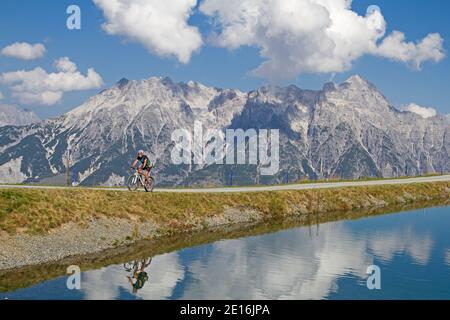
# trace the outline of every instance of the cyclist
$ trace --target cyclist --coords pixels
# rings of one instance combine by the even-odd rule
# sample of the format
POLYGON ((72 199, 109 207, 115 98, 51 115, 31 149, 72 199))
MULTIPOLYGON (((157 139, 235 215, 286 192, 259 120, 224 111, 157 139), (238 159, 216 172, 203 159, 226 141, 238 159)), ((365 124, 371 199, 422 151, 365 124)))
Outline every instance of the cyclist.
POLYGON ((150 160, 145 154, 143 150, 139 150, 137 154, 137 157, 133 163, 131 167, 131 169, 135 169, 133 168, 140 162, 141 164, 138 169, 139 173, 143 172, 146 180, 147 185, 149 181, 149 176, 151 171, 153 167, 153 163, 150 160))
POLYGON ((151 257, 148 263, 144 259, 141 263, 140 268, 139 267, 139 262, 136 261, 135 264, 136 269, 133 271, 133 275, 132 277, 128 276, 128 280, 132 287, 133 292, 135 295, 138 291, 138 290, 142 289, 145 284, 149 279, 148 273, 145 270, 151 263, 152 260, 151 257))

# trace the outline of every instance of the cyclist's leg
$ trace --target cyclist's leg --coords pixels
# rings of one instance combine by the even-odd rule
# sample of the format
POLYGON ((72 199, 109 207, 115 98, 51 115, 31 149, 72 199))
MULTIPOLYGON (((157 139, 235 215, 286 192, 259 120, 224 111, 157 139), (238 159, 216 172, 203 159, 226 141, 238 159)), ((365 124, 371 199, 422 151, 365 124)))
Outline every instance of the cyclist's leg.
POLYGON ((150 170, 149 169, 145 169, 144 172, 144 174, 146 181, 147 184, 149 181, 150 170))

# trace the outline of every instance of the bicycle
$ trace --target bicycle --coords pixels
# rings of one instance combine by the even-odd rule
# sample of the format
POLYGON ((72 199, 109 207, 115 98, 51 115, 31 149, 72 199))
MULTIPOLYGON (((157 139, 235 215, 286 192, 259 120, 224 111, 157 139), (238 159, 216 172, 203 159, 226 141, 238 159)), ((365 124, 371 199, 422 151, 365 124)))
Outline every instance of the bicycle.
POLYGON ((131 272, 134 273, 138 271, 139 269, 143 267, 144 269, 148 267, 151 263, 152 261, 152 257, 151 257, 147 259, 143 259, 142 261, 136 260, 132 262, 127 262, 123 264, 124 268, 127 272, 131 272))
POLYGON ((148 192, 153 192, 155 180, 153 176, 150 175, 146 184, 146 179, 144 174, 143 173, 139 173, 139 170, 135 170, 135 172, 128 178, 127 182, 127 186, 129 191, 134 191, 138 190, 140 186, 144 187, 145 191, 148 192))

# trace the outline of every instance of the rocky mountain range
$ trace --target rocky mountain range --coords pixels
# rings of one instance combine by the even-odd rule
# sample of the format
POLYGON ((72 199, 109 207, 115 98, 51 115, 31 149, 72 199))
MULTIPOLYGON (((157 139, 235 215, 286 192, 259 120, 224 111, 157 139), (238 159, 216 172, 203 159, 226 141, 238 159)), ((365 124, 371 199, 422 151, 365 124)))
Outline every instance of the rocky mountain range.
POLYGON ((78 182, 85 185, 122 185, 137 149, 144 149, 156 164, 155 173, 159 185, 223 185, 233 180, 233 184, 276 183, 301 179, 383 177, 411 176, 428 173, 450 172, 450 125, 445 115, 428 118, 395 109, 377 88, 359 76, 354 76, 340 84, 326 83, 321 91, 303 90, 293 85, 286 87, 265 87, 249 92, 208 87, 196 82, 176 83, 168 78, 152 78, 139 81, 121 80, 115 85, 88 99, 84 104, 60 117, 25 126, 0 126, 0 182, 25 182, 40 181, 65 173, 68 158, 71 173, 78 182), (171 134, 177 128, 192 128, 195 120, 201 121, 205 128, 223 130, 229 128, 280 129, 280 169, 277 175, 260 177, 256 165, 172 165, 170 155, 174 144, 171 140, 171 134))

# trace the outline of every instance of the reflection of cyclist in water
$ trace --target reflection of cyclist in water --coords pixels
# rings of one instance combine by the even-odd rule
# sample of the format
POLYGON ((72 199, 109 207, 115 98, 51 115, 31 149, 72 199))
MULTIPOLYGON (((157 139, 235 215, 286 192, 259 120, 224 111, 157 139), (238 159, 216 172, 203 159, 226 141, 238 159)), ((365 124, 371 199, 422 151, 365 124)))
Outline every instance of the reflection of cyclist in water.
POLYGON ((135 261, 132 268, 129 268, 125 267, 126 271, 132 272, 132 277, 129 276, 127 277, 133 289, 133 293, 135 294, 139 291, 138 290, 142 289, 146 282, 148 281, 149 277, 145 270, 151 263, 152 259, 151 257, 148 261, 145 259, 140 262, 139 261, 135 261))

